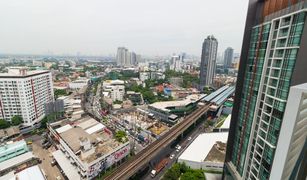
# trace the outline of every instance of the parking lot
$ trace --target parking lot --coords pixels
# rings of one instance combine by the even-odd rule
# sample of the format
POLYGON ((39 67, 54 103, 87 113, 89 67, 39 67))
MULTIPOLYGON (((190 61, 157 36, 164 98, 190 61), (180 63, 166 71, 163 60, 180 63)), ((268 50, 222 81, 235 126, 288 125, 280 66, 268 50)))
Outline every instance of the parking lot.
POLYGON ((47 149, 43 149, 41 142, 42 137, 38 135, 34 135, 28 138, 32 140, 32 148, 33 154, 42 160, 42 163, 38 165, 40 166, 40 167, 44 172, 48 180, 59 180, 59 178, 63 180, 64 179, 57 166, 52 166, 51 164, 52 160, 52 156, 51 153, 56 149, 52 146, 47 149))

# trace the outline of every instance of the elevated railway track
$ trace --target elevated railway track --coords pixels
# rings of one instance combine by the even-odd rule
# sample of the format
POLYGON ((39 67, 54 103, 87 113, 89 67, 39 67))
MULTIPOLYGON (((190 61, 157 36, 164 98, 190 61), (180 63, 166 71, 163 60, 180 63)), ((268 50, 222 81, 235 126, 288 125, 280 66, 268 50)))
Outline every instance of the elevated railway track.
POLYGON ((180 122, 172 128, 165 134, 160 138, 154 142, 145 149, 127 161, 122 164, 115 170, 104 179, 108 180, 126 180, 128 179, 144 167, 158 154, 161 149, 162 148, 167 146, 171 143, 179 136, 189 127, 194 123, 202 116, 207 112, 212 104, 213 103, 209 102, 204 105, 199 107, 192 113, 187 116, 184 120, 180 122))

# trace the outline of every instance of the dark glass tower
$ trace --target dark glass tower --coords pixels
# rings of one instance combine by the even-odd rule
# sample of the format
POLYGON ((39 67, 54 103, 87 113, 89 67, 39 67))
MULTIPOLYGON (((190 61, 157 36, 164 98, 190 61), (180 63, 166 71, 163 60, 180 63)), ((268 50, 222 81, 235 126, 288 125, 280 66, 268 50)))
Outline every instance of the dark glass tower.
POLYGON ((229 47, 225 50, 224 55, 224 68, 231 68, 232 66, 233 55, 234 51, 233 48, 229 47))
MULTIPOLYGON (((248 10, 241 55, 240 66, 236 88, 236 94, 229 135, 227 149, 224 175, 224 179, 273 179, 278 174, 272 174, 277 172, 278 160, 274 159, 276 152, 283 150, 278 148, 284 142, 279 137, 283 122, 288 120, 284 118, 286 107, 288 102, 290 86, 291 87, 307 82, 307 76, 306 72, 307 68, 307 24, 306 20, 307 4, 307 0, 250 0, 248 10)), ((278 172, 284 177, 288 177, 286 173, 278 172)))

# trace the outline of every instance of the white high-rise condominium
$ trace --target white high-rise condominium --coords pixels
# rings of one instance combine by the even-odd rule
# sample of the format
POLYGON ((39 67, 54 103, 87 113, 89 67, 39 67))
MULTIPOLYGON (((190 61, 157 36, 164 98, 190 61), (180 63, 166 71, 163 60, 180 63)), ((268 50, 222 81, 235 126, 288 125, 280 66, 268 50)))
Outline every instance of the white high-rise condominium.
POLYGON ((54 101, 54 97, 52 79, 51 73, 48 71, 28 71, 24 68, 12 68, 6 73, 0 73, 0 118, 9 121, 11 120, 11 118, 17 115, 22 117, 24 122, 23 125, 26 126, 33 126, 37 124, 45 115, 44 108, 44 104, 54 101))
POLYGON ((124 47, 118 47, 116 61, 118 66, 125 66, 127 61, 128 61, 128 49, 127 49, 124 47))
POLYGON ((209 36, 204 40, 202 48, 201 62, 200 73, 200 90, 202 90, 204 86, 208 86, 213 84, 213 79, 215 75, 216 63, 217 54, 218 42, 216 38, 212 35, 210 36, 209 36))
POLYGON ((135 52, 129 52, 127 48, 123 47, 119 47, 117 51, 117 55, 116 60, 118 66, 133 66, 137 64, 137 58, 141 59, 140 58, 139 56, 138 58, 135 52))

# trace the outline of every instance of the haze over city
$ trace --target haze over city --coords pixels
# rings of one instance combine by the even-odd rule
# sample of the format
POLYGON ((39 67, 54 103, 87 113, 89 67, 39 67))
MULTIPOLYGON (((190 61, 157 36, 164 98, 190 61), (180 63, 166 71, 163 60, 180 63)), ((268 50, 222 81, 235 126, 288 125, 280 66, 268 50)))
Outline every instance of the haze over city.
POLYGON ((0 3, 0 20, 1 24, 0 35, 1 42, 0 47, 0 54, 65 54, 76 55, 78 52, 83 55, 103 55, 116 54, 116 50, 118 46, 125 46, 132 50, 148 56, 165 55, 180 52, 185 52, 195 55, 200 56, 201 52, 201 44, 208 34, 213 34, 218 39, 219 43, 218 51, 222 52, 229 46, 233 47, 236 52, 240 52, 248 2, 245 0, 219 1, 189 0, 146 0, 132 0, 128 1, 124 0, 101 1, 97 0, 88 1, 76 0, 60 1, 62 0, 47 0, 43 1, 35 0, 20 1, 16 0, 2 0, 0 3))
POLYGON ((194 180, 301 180, 307 178, 307 75, 307 0, 116 0, 43 0, 0 0, 0 180, 194 180))

